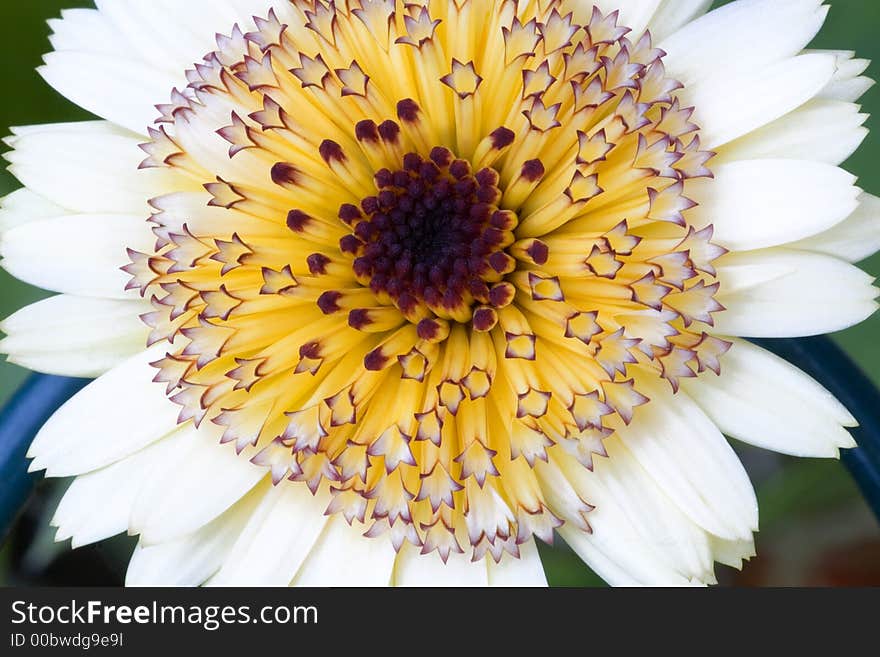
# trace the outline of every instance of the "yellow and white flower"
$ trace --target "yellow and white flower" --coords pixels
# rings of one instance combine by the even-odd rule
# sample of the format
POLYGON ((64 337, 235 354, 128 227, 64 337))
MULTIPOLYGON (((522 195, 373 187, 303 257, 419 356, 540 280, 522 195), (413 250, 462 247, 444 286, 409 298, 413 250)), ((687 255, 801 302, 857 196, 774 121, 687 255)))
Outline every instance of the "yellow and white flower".
POLYGON ((31 446, 32 469, 75 478, 54 516, 59 538, 81 545, 125 531, 141 536, 126 578, 130 584, 545 584, 534 541, 559 535, 611 584, 711 584, 715 561, 738 566, 751 555, 759 516, 754 491, 726 436, 789 454, 827 458, 852 445, 850 414, 809 376, 740 337, 799 336, 834 331, 861 321, 876 309, 873 280, 851 264, 880 248, 878 204, 840 166, 866 135, 856 100, 870 84, 852 53, 804 50, 826 18, 820 0, 741 0, 706 14, 706 0, 188 0, 97 0, 97 9, 70 10, 57 20, 42 75, 57 90, 103 120, 13 129, 7 160, 25 188, 5 198, 0 225, 2 265, 24 281, 61 293, 8 317, 0 347, 16 363, 49 373, 99 377, 49 419, 31 446))

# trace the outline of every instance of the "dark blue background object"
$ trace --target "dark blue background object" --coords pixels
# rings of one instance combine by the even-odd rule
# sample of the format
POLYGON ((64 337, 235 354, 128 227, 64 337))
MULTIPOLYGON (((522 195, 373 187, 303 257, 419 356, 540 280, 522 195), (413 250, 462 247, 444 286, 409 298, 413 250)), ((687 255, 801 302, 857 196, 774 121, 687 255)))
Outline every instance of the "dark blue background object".
POLYGON ((46 420, 68 399, 88 383, 88 379, 61 377, 33 373, 0 411, 0 541, 5 537, 19 511, 27 500, 39 475, 27 473, 28 461, 25 456, 32 439, 46 420))

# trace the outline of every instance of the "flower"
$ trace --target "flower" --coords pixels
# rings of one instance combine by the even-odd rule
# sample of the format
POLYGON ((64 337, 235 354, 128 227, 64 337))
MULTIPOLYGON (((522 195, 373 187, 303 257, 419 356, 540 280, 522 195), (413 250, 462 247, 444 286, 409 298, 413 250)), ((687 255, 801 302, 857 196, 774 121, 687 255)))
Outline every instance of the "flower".
POLYGON ((846 429, 855 420, 832 396, 799 370, 738 337, 795 336, 836 330, 863 320, 877 308, 871 278, 850 264, 878 248, 878 200, 861 192, 840 165, 866 135, 855 100, 867 86, 864 63, 843 52, 803 52, 827 13, 818 0, 741 0, 705 15, 706 2, 449 0, 445 2, 234 0, 162 3, 98 2, 98 10, 75 10, 53 23, 53 46, 41 73, 57 90, 105 120, 15 130, 8 159, 25 188, 3 202, 2 264, 18 278, 63 293, 17 312, 2 325, 10 359, 41 371, 100 377, 51 417, 31 446, 32 469, 75 478, 54 516, 59 538, 83 544, 126 530, 141 536, 127 575, 129 583, 297 584, 544 583, 535 542, 558 535, 611 584, 712 583, 714 561, 738 566, 752 554, 759 513, 749 478, 722 434, 787 453, 829 457, 854 444, 846 429))

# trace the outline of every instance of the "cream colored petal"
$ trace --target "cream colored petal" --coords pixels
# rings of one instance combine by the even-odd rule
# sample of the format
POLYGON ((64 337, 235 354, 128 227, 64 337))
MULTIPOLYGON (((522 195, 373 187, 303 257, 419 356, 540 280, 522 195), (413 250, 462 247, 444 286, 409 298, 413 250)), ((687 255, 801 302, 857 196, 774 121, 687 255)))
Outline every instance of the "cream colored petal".
POLYGON ((0 243, 0 265, 15 277, 38 287, 72 295, 121 299, 137 299, 137 291, 124 289, 132 277, 120 269, 131 261, 126 248, 149 252, 155 240, 143 218, 136 215, 95 215, 71 215, 24 223, 3 233, 0 243))
POLYGON ((0 353, 8 353, 10 361, 31 369, 51 374, 95 378, 144 350, 148 330, 138 316, 151 310, 150 304, 140 299, 128 301, 59 295, 26 306, 0 323, 0 330, 8 335, 0 341, 0 353))
POLYGON ((836 57, 836 71, 832 79, 826 87, 818 95, 823 98, 848 102, 855 102, 874 85, 875 81, 863 75, 870 64, 869 60, 856 58, 853 51, 822 50, 809 52, 819 52, 831 54, 836 57))
POLYGON ((234 505, 214 520, 191 534, 177 539, 152 545, 138 544, 132 556, 126 575, 126 586, 197 586, 203 583, 218 570, 248 521, 252 513, 271 485, 268 480, 263 480, 234 505))
POLYGON ((859 262, 880 250, 880 198, 863 192, 859 198, 859 207, 845 220, 818 234, 790 245, 790 248, 819 252, 851 262, 859 262))
POLYGON ((618 24, 632 29, 630 36, 637 39, 643 33, 658 10, 663 0, 631 0, 622 3, 616 0, 595 0, 593 4, 599 8, 605 15, 615 11, 619 11, 618 24))
POLYGON ((452 553, 445 564, 436 552, 426 555, 421 555, 418 549, 406 542, 398 553, 393 576, 393 585, 403 587, 482 587, 488 584, 487 566, 485 560, 472 562, 469 555, 452 553))
POLYGON ((716 149, 773 121, 799 107, 816 96, 829 82, 834 72, 834 57, 826 54, 809 54, 790 58, 739 73, 717 74, 686 86, 678 95, 682 106, 694 107, 693 120, 701 128, 700 135, 702 147, 716 149))
POLYGON ((6 231, 17 226, 31 221, 50 218, 68 214, 67 210, 57 205, 26 188, 21 188, 0 199, 0 237, 6 231))
POLYGON ((347 587, 356 586, 390 586, 396 554, 390 542, 383 538, 364 538, 362 527, 350 527, 342 517, 337 515, 330 518, 307 558, 291 582, 293 586, 347 587))
POLYGON ((726 79, 747 73, 759 74, 763 69, 800 52, 820 29, 828 10, 821 5, 821 0, 740 0, 720 7, 686 24, 683 28, 659 42, 659 47, 667 52, 666 65, 670 74, 687 86, 708 78, 726 79))
POLYGON ((712 4, 712 0, 662 0, 653 16, 651 17, 648 28, 656 42, 662 42, 666 37, 680 29, 691 21, 704 14, 712 4))
POLYGON ((175 445, 173 439, 165 439, 152 444, 140 451, 98 470, 76 477, 66 491, 50 523, 58 529, 55 540, 60 541, 71 538, 73 548, 102 540, 128 529, 128 518, 139 491, 155 472, 160 472, 169 460, 174 458, 175 445))
POLYGON ((726 435, 757 446, 796 456, 813 457, 838 457, 840 448, 855 447, 855 442, 844 427, 856 425, 855 420, 833 396, 813 379, 777 356, 745 341, 735 340, 732 349, 724 356, 720 377, 709 376, 683 381, 683 389, 719 427, 726 435))
POLYGON ((715 166, 715 180, 697 180, 688 189, 688 196, 699 204, 691 213, 690 219, 698 227, 713 225, 715 242, 729 249, 740 251, 779 245, 819 233, 842 221, 858 207, 859 188, 854 185, 855 177, 840 168, 826 164, 797 160, 758 159, 729 162, 715 166))
POLYGON ((78 9, 62 13, 62 19, 50 22, 54 33, 51 39, 55 51, 45 55, 45 65, 39 69, 46 81, 68 99, 99 116, 142 135, 159 114, 154 105, 167 102, 172 88, 186 86, 185 70, 217 47, 214 38, 217 33, 228 34, 237 21, 246 30, 251 29, 253 14, 265 16, 273 3, 269 0, 188 0, 184 3, 173 0, 109 0, 97 0, 97 10, 78 9))
POLYGON ((186 535, 209 523, 248 493, 266 474, 266 470, 253 464, 236 454, 233 444, 221 445, 219 441, 222 431, 219 427, 206 423, 197 429, 190 424, 172 438, 178 446, 174 455, 149 481, 139 492, 129 520, 129 532, 140 534, 142 543, 147 545, 169 541, 186 535))
POLYGON ((535 539, 531 539, 519 546, 520 555, 518 559, 505 554, 500 562, 496 563, 492 560, 487 562, 489 586, 498 587, 544 587, 548 585, 542 562, 539 555, 535 539))
POLYGON ((753 488, 741 463, 717 427, 694 402, 681 393, 673 395, 665 382, 659 382, 647 377, 639 380, 639 390, 651 399, 651 403, 639 408, 634 420, 629 426, 619 428, 618 433, 625 447, 680 510, 707 532, 729 539, 747 539, 758 527, 758 508, 753 488))
POLYGON ((720 292, 716 298, 727 309, 714 315, 715 329, 719 334, 752 337, 792 337, 821 334, 843 329, 864 320, 876 310, 877 289, 873 285, 873 278, 859 269, 839 259, 820 254, 781 248, 774 248, 726 255, 717 267, 720 292))
POLYGON ((312 495, 306 487, 282 483, 269 491, 258 505, 217 574, 209 580, 208 584, 214 586, 286 586, 298 571, 317 541, 327 521, 323 513, 326 507, 326 500, 312 495))
MULTIPOLYGON (((138 166, 147 156, 138 146, 144 138, 104 121, 33 126, 12 129, 14 135, 4 140, 13 150, 3 155, 11 164, 9 169, 25 186, 46 199, 70 210, 69 214, 86 213, 110 213, 135 214, 147 219, 150 211, 147 201, 154 196, 176 189, 183 178, 169 170, 155 168, 139 170, 138 166)), ((194 181, 191 188, 201 189, 194 181)))
POLYGON ((176 430, 179 407, 168 400, 163 386, 151 381, 157 371, 148 364, 163 357, 169 346, 158 344, 119 365, 91 383, 65 403, 43 426, 30 446, 28 457, 34 459, 30 466, 30 471, 47 469, 47 476, 68 476, 82 474, 104 467, 137 451, 176 430))
POLYGON ((633 552, 643 552, 662 565, 657 572, 658 579, 678 579, 707 582, 714 579, 712 557, 706 532, 684 514, 617 438, 611 438, 605 442, 608 458, 594 456, 594 468, 591 472, 572 460, 562 464, 563 473, 579 496, 598 509, 609 506, 611 510, 602 513, 590 512, 584 517, 593 531, 583 540, 601 543, 609 532, 621 532, 633 546, 633 552), (607 518, 613 513, 613 521, 607 518))
POLYGON ((811 160, 838 166, 855 152, 869 131, 863 125, 868 115, 859 112, 860 107, 852 103, 817 98, 781 118, 722 147, 713 161, 713 167, 725 162, 763 158, 811 160))

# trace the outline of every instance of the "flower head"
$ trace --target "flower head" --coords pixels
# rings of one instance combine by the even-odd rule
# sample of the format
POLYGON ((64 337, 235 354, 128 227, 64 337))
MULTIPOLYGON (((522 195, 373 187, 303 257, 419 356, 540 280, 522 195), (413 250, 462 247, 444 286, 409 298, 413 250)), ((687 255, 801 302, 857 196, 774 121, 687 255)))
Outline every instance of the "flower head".
MULTIPOLYGON (((147 352, 133 361, 151 365, 163 432, 151 431, 122 463, 165 444, 168 454, 153 457, 162 482, 187 468, 167 465, 184 453, 206 474, 221 460, 234 481, 211 484, 225 503, 191 502, 204 510, 165 522, 149 502, 134 503, 130 524, 144 535, 144 551, 216 525, 235 544, 216 558, 220 583, 247 579, 239 563, 265 522, 290 523, 287 551, 276 556, 287 582, 326 533, 345 535, 336 550, 361 551, 359 534, 388 547, 397 578, 433 564, 471 560, 485 573, 534 559, 533 536, 550 543, 556 530, 609 581, 711 581, 712 559, 735 563, 749 554, 758 516, 749 481, 718 430, 754 442, 763 423, 790 436, 759 410, 753 424, 736 415, 751 404, 749 369, 762 369, 770 388, 784 380, 819 401, 811 421, 825 424, 820 453, 853 444, 842 428, 852 417, 803 375, 732 336, 823 331, 857 321, 873 311, 875 291, 856 269, 815 252, 836 252, 822 233, 861 212, 851 178, 831 163, 815 164, 809 146, 783 137, 823 111, 836 120, 850 110, 828 87, 842 54, 798 54, 825 17, 817 2, 797 0, 774 5, 791 24, 792 37, 728 66, 698 58, 713 55, 712 34, 773 22, 762 2, 737 2, 676 31, 672 8, 655 10, 656 29, 674 33, 659 47, 633 3, 519 2, 504 0, 430 1, 354 0, 347 2, 275 2, 250 23, 231 22, 158 111, 138 169, 124 172, 150 207, 149 227, 127 242, 124 302, 144 323, 147 352), (796 291, 811 280, 845 289, 835 317, 794 327, 759 316, 764 304, 800 302, 796 291), (827 189, 806 209, 791 191, 819 179, 827 189), (666 550, 664 531, 689 548, 666 550)), ((50 442, 61 411, 34 444, 35 467, 67 468, 50 442)), ((65 91, 61 66, 50 61, 45 75, 65 91)), ((855 141, 861 122, 850 122, 845 137, 855 141)), ((770 446, 790 452, 802 448, 770 439, 770 446)), ((771 393, 782 408, 791 390, 771 393)))

